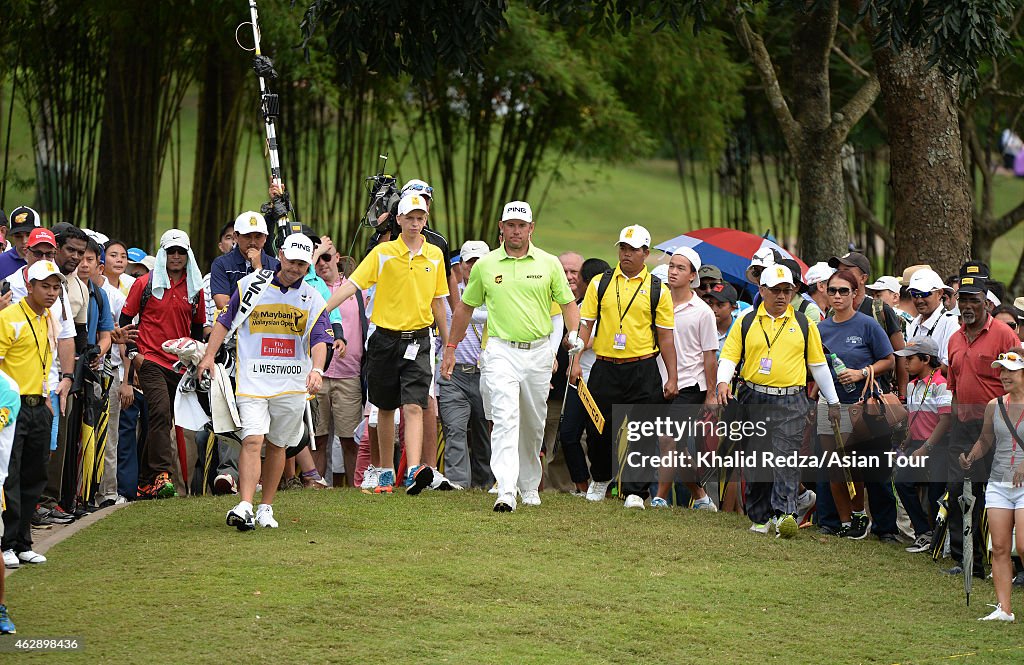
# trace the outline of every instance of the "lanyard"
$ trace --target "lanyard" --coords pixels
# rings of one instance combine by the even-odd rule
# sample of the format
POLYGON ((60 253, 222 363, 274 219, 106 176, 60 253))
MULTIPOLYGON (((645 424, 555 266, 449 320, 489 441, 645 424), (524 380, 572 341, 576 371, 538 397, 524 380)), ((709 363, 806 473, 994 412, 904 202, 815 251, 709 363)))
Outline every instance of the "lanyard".
POLYGON ((625 311, 622 310, 621 305, 620 293, 618 280, 616 280, 616 290, 617 308, 619 315, 619 331, 621 334, 623 321, 630 308, 643 286, 644 280, 642 279, 632 297, 627 304, 625 311))
POLYGON ((48 362, 49 344, 47 344, 47 350, 43 351, 39 343, 37 335, 31 320, 22 305, 22 310, 33 336, 41 366, 43 379, 42 380, 42 388, 44 396, 47 393, 46 388, 46 383, 48 372, 48 362))
POLYGON ((758 324, 764 336, 768 349, 766 356, 770 354, 773 345, 778 339, 785 327, 789 318, 788 316, 782 320, 781 324, 778 330, 770 341, 769 340, 767 333, 763 327, 762 319, 758 316, 758 324))

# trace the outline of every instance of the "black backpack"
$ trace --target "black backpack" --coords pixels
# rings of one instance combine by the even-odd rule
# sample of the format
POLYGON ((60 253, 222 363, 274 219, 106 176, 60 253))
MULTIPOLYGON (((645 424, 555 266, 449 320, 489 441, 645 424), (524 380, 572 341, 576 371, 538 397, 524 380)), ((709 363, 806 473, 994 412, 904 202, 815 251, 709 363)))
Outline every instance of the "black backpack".
MULTIPOLYGON (((651 281, 650 302, 651 330, 655 349, 659 348, 657 329, 655 323, 657 306, 660 299, 661 291, 661 281, 657 276, 650 274, 651 281)), ((597 294, 597 315, 594 328, 595 332, 601 316, 601 304, 604 296, 610 284, 614 270, 609 268, 603 273, 598 285, 597 294)))

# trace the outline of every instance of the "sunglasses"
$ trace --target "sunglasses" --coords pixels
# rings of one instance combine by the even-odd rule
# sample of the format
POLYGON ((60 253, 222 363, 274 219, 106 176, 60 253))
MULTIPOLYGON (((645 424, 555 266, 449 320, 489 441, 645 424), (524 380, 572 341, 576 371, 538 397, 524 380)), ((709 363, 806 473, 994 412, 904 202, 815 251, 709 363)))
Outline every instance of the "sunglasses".
POLYGON ((909 294, 911 298, 918 299, 928 298, 932 295, 933 291, 922 291, 914 289, 909 289, 909 294))
POLYGON ((777 287, 768 287, 768 291, 773 295, 778 296, 789 296, 795 292, 795 289, 791 288, 777 287))
POLYGON ((1011 322, 1006 322, 1006 323, 1011 329, 1012 330, 1017 330, 1018 326, 1017 322, 1013 321, 1009 321, 1011 322))
POLYGON ((188 252, 185 248, 179 247, 173 247, 165 249, 166 255, 186 255, 187 257, 188 252))
POLYGON ((413 191, 420 192, 428 196, 432 194, 433 188, 429 186, 426 186, 418 184, 414 184, 409 186, 405 189, 403 193, 413 191))
POLYGON ((336 254, 330 254, 326 253, 318 256, 318 262, 325 262, 329 263, 334 260, 336 254))
POLYGON ((1011 362, 1024 362, 1024 358, 1019 354, 1015 352, 1009 352, 997 355, 997 360, 1007 360, 1011 362))
POLYGON ((30 247, 30 251, 37 259, 54 259, 56 256, 56 249, 51 250, 47 251, 41 251, 30 247))
POLYGON ((696 290, 709 291, 720 283, 716 281, 709 281, 711 282, 701 283, 696 290))
POLYGON ((852 289, 849 287, 827 287, 826 291, 828 295, 835 295, 846 296, 850 295, 852 289))

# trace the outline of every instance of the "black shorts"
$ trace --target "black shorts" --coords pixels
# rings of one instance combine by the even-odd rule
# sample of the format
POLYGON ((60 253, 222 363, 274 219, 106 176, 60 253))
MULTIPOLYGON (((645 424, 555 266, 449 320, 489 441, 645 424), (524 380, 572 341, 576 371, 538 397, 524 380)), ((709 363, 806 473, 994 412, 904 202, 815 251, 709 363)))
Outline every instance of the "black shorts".
POLYGON ((429 390, 432 378, 429 355, 433 352, 430 336, 407 340, 381 334, 375 331, 368 340, 365 362, 368 400, 380 409, 389 411, 397 409, 402 405, 415 404, 427 408, 429 390), (406 360, 404 356, 411 341, 420 344, 415 360, 406 360))

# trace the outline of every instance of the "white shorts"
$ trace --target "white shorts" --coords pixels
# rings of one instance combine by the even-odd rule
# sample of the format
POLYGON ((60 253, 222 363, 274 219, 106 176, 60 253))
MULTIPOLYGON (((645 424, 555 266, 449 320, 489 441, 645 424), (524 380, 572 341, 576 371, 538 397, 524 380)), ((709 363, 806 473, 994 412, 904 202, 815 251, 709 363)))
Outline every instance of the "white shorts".
POLYGON ((985 498, 987 508, 997 508, 1013 510, 1017 510, 1024 509, 1024 487, 1014 488, 1010 482, 989 482, 986 489, 985 498))
POLYGON ((260 398, 237 396, 236 402, 240 419, 242 423, 241 436, 265 436, 267 441, 281 447, 293 447, 300 444, 305 427, 305 407, 308 399, 305 393, 274 396, 270 398, 260 398))

